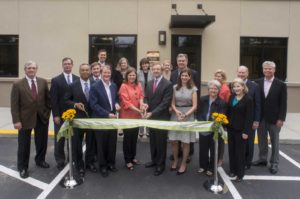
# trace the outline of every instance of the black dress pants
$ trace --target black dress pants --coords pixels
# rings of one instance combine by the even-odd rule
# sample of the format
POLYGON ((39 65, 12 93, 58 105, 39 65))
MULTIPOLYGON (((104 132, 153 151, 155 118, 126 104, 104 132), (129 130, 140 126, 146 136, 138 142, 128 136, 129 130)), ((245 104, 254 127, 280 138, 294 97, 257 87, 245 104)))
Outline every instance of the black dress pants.
POLYGON ((124 134, 123 143, 123 150, 125 162, 126 164, 131 162, 131 164, 134 158, 135 160, 136 152, 137 140, 139 129, 140 128, 132 128, 130 129, 123 129, 124 134))
POLYGON ((74 134, 72 138, 72 144, 73 142, 72 148, 73 156, 73 160, 75 163, 75 167, 78 169, 83 169, 85 166, 85 164, 90 164, 94 162, 94 157, 93 144, 95 144, 92 141, 93 138, 95 142, 94 132, 92 130, 84 129, 78 129, 74 128, 73 130, 74 134), (85 163, 84 165, 83 156, 83 151, 82 149, 84 134, 86 135, 86 146, 85 159, 85 163))
POLYGON ((62 122, 58 125, 54 124, 54 130, 55 134, 54 139, 54 156, 57 163, 58 164, 64 164, 66 160, 66 157, 64 149, 65 143, 65 138, 63 137, 62 136, 58 142, 57 139, 57 135, 61 126, 63 122, 62 122))
POLYGON ((99 168, 104 167, 110 166, 114 166, 115 164, 116 151, 117 137, 117 130, 113 129, 114 130, 105 130, 95 131, 95 135, 97 144, 97 154, 99 166, 99 168))
POLYGON ((246 152, 245 163, 247 166, 251 166, 252 160, 253 160, 254 146, 255 134, 255 130, 251 130, 248 134, 248 137, 246 147, 246 152))
POLYGON ((237 175, 237 177, 241 179, 244 177, 245 163, 245 156, 246 144, 247 140, 243 139, 242 136, 242 132, 231 129, 228 128, 228 142, 229 158, 230 168, 230 172, 236 175, 237 175))
POLYGON ((202 168, 205 170, 213 171, 214 165, 214 146, 213 133, 211 133, 208 135, 202 135, 200 132, 199 135, 199 154, 200 168, 202 168))
POLYGON ((167 148, 167 138, 168 132, 169 131, 150 128, 149 130, 150 142, 151 159, 152 161, 156 166, 157 167, 164 169, 165 167, 166 156, 167 148))
MULTIPOLYGON (((44 162, 47 149, 48 135, 48 121, 46 124, 42 122, 39 116, 37 114, 37 120, 36 125, 34 128, 34 138, 36 151, 35 162, 38 163, 44 162)), ((18 133, 18 151, 17 160, 18 170, 20 171, 24 169, 28 169, 30 153, 31 137, 31 135, 32 129, 20 129, 18 133)))

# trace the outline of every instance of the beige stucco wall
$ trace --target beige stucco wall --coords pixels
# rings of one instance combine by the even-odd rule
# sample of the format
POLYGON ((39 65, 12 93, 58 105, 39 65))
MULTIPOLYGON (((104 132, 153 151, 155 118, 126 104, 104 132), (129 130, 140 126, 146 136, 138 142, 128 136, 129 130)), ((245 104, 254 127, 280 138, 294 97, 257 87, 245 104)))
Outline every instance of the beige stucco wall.
MULTIPOLYGON (((268 0, 264 1, 244 0, 204 0, 200 2, 195 0, 62 0, 0 0, 0 34, 19 34, 19 49, 20 77, 24 77, 23 64, 28 60, 35 60, 39 65, 38 75, 48 79, 61 72, 61 59, 66 56, 73 57, 75 66, 73 71, 77 73, 79 63, 88 62, 89 41, 88 34, 136 34, 138 39, 137 46, 137 56, 139 61, 150 50, 159 50, 161 60, 170 59, 171 55, 171 34, 179 34, 202 35, 202 58, 201 79, 205 82, 211 79, 214 71, 219 68, 224 69, 228 74, 229 81, 235 77, 235 69, 239 65, 240 47, 240 36, 283 37, 289 37, 288 50, 288 71, 287 76, 288 83, 294 85, 289 87, 289 111, 300 112, 300 108, 296 104, 300 97, 297 93, 300 89, 298 59, 300 52, 300 26, 298 20, 300 16, 300 1, 274 1, 268 0), (169 29, 170 15, 176 13, 171 8, 171 3, 176 3, 179 14, 193 15, 202 13, 197 8, 197 3, 202 3, 205 10, 208 14, 216 16, 216 22, 212 24, 203 30, 197 29, 169 29), (161 29, 167 32, 167 46, 158 46, 158 33, 161 29)), ((0 106, 9 106, 9 94, 12 79, 0 78, 0 92, 8 94, 0 98, 0 106)))

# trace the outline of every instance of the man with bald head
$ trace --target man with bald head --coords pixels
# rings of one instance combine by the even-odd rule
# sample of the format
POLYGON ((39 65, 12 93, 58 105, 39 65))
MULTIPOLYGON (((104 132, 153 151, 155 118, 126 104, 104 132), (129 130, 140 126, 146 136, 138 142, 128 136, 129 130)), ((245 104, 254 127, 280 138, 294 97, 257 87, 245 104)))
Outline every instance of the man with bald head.
POLYGON ((250 169, 253 157, 254 145, 255 132, 259 125, 261 108, 260 105, 261 101, 260 97, 260 93, 258 85, 254 82, 249 80, 248 78, 249 74, 248 68, 245 66, 239 66, 237 70, 237 77, 241 78, 245 83, 248 88, 248 92, 247 94, 252 98, 253 102, 253 108, 254 106, 253 115, 254 116, 253 120, 251 132, 248 132, 248 139, 247 141, 245 163, 246 163, 245 168, 246 169, 250 169))
POLYGON ((258 133, 259 159, 252 164, 258 166, 267 166, 268 150, 268 132, 270 137, 272 149, 272 152, 270 160, 270 167, 269 169, 271 174, 275 174, 278 172, 279 156, 279 134, 284 122, 286 117, 287 107, 287 87, 285 83, 278 79, 274 76, 276 69, 276 64, 272 61, 265 61, 262 66, 264 77, 258 80, 257 82, 259 86, 261 94, 261 121, 258 129, 258 133))

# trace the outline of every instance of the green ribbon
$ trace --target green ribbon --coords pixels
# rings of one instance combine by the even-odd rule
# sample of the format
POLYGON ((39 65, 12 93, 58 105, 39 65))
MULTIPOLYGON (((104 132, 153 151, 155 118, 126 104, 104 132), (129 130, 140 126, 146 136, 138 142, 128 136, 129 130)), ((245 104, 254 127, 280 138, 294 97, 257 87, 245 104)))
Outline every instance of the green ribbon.
POLYGON ((99 130, 108 129, 124 129, 140 127, 146 127, 159 129, 164 130, 169 130, 183 132, 211 132, 213 131, 212 127, 213 123, 212 121, 203 121, 187 122, 167 121, 155 120, 133 119, 99 119, 91 118, 87 119, 74 119, 70 122, 65 120, 58 133, 57 138, 58 141, 61 137, 65 137, 69 138, 73 133, 72 128, 87 129, 101 129, 99 130))

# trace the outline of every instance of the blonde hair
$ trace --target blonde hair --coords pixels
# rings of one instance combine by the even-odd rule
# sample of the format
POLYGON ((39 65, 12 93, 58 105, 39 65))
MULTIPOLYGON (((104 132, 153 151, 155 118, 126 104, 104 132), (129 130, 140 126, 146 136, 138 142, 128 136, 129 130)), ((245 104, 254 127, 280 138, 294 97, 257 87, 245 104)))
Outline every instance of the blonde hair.
POLYGON ((241 78, 235 78, 232 83, 232 91, 233 93, 233 88, 235 84, 239 84, 244 88, 244 92, 245 94, 248 93, 248 88, 245 83, 241 78))
POLYGON ((224 83, 227 79, 227 77, 225 71, 224 71, 220 69, 218 69, 214 74, 215 77, 218 73, 219 74, 222 76, 223 80, 224 83))

